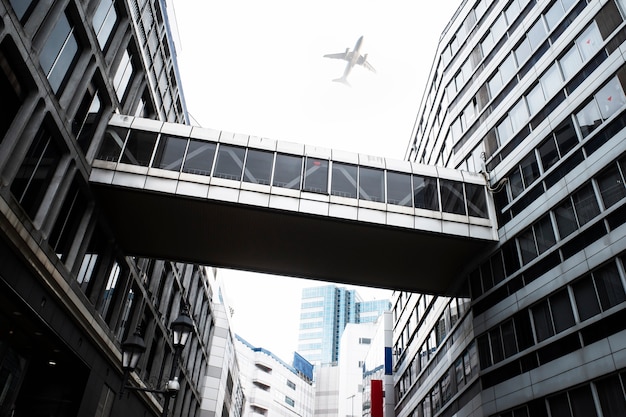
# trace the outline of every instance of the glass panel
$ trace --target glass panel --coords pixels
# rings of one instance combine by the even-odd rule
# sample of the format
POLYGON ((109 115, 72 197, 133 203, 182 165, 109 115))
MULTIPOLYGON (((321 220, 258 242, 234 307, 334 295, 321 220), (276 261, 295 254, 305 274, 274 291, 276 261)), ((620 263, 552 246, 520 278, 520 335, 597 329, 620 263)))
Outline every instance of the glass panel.
POLYGON ((537 341, 540 342, 555 334, 554 333, 550 313, 547 301, 543 301, 532 308, 532 313, 537 341))
POLYGON ((581 321, 583 321, 600 313, 600 308, 593 283, 590 275, 577 282, 572 286, 579 316, 581 321))
POLYGON ((569 391, 569 396, 574 417, 597 417, 597 414, 591 390, 589 385, 585 385, 576 389, 569 391))
POLYGON ((626 295, 615 263, 611 263, 598 270, 593 272, 593 275, 601 305, 603 311, 623 302, 626 301, 626 295))
POLYGON ((439 205, 437 187, 437 180, 434 178, 417 176, 413 175, 413 188, 414 204, 415 208, 422 208, 430 210, 439 211, 439 205))
POLYGON ((61 85, 65 77, 73 63, 78 51, 78 44, 73 33, 70 33, 65 44, 48 76, 48 80, 54 92, 58 92, 61 85))
POLYGON ((523 232, 517 238, 519 245, 523 263, 526 264, 534 259, 538 256, 533 233, 532 228, 530 228, 523 232))
POLYGON ((591 184, 588 184, 573 195, 572 198, 579 223, 580 226, 582 226, 598 215, 600 212, 599 206, 597 201, 591 184))
POLYGON ((544 252, 553 246, 556 242, 552 225, 551 221, 549 216, 545 216, 532 226, 534 228, 537 245, 538 250, 540 254, 544 252))
POLYGON ((117 162, 121 154, 122 149, 128 133, 128 129, 114 126, 108 126, 105 132, 104 137, 97 154, 96 155, 96 159, 107 161, 117 162))
POLYGON ((560 238, 563 239, 568 236, 578 228, 577 224, 571 201, 568 199, 559 206, 554 209, 554 212, 559 232, 560 238))
POLYGON ((212 142, 208 142, 190 139, 188 149, 183 168, 183 172, 193 174, 209 176, 211 173, 216 148, 216 144, 212 142))
POLYGON ((238 181, 240 180, 243 167, 243 162, 246 148, 227 145, 220 145, 218 150, 215 169, 213 175, 215 177, 229 179, 238 181))
POLYGON ((550 307, 551 307, 554 326, 556 333, 561 332, 575 324, 574 318, 570 301, 567 290, 563 290, 550 297, 550 307))
POLYGON ((486 201, 485 192, 485 188, 479 185, 471 184, 465 184, 465 189, 467 197, 467 204, 470 217, 471 216, 479 217, 484 218, 488 218, 487 208, 486 201))
POLYGON ((180 171, 188 141, 186 138, 174 137, 175 136, 162 135, 160 139, 152 166, 157 168, 175 171, 180 171))
POLYGON ((498 363, 504 359, 504 355, 502 343, 502 337, 499 326, 495 328, 495 329, 489 332, 492 353, 493 363, 498 363))
POLYGON ((463 183, 442 179, 440 180, 442 207, 442 211, 457 214, 466 214, 464 197, 463 192, 463 183))
POLYGON ((597 177, 597 182, 605 208, 610 207, 626 196, 626 188, 616 165, 614 163, 610 168, 606 170, 597 177))
POLYGON ((510 119, 508 116, 496 127, 497 131, 499 140, 501 145, 507 142, 511 138, 513 134, 513 130, 510 119))
POLYGON ((527 188, 540 176, 537 160, 534 153, 531 153, 521 161, 520 166, 521 171, 523 178, 525 188, 527 188))
POLYGON ((570 417, 572 416, 567 395, 567 393, 562 393, 562 394, 549 398, 548 400, 550 411, 550 417, 570 417))
POLYGON ((534 50, 543 42, 546 37, 546 30, 544 25, 542 19, 539 19, 530 29, 527 33, 527 37, 530 43, 531 48, 534 50))
POLYGON ((530 43, 527 38, 524 38, 514 51, 517 61, 520 66, 524 64, 531 54, 531 47, 530 43))
POLYGON ((120 162, 135 165, 148 167, 149 163, 156 144, 157 134, 156 132, 152 132, 135 130, 131 130, 130 134, 123 152, 122 157, 120 162))
POLYGON ((509 186, 511 191, 511 195, 513 199, 517 198, 524 190, 524 187, 522 179, 522 175, 518 167, 509 175, 509 186))
POLYGON ((623 389, 618 376, 614 375, 596 382, 596 386, 600 403, 604 416, 626 416, 626 401, 623 389))
POLYGON ((411 175, 391 171, 387 171, 387 203, 392 204, 412 207, 411 175))
POLYGON ((566 81, 576 74, 582 65, 582 60, 579 52, 577 47, 574 44, 570 49, 560 60, 560 66, 566 81))
POLYGON ((360 166, 359 169, 359 198, 370 201, 385 202, 384 187, 384 171, 380 169, 377 169, 360 166))
POLYGON ((551 135, 538 149, 540 157, 544 171, 546 171, 556 163, 559 159, 557 148, 554 139, 551 135))
POLYGON ((306 159, 305 176, 303 190, 313 192, 328 194, 328 175, 329 161, 327 160, 308 157, 306 159))
POLYGON ((618 111, 626 102, 626 97, 620 82, 617 77, 614 77, 595 94, 595 98, 600 108, 601 115, 604 120, 606 120, 618 111))
POLYGON ((300 185, 302 172, 302 157, 277 153, 276 158, 273 182, 273 186, 278 186, 283 188, 296 189, 300 189, 300 185))
POLYGON ((599 49, 603 42, 602 38, 595 21, 592 21, 588 28, 578 37, 575 41, 579 48, 584 62, 590 59, 599 49))
POLYGON ((264 151, 252 149, 248 149, 246 159, 244 173, 244 181, 254 183, 267 185, 271 185, 271 175, 274 156, 273 152, 264 151))
POLYGON ((524 99, 520 100, 510 109, 509 114, 511 121, 512 128, 514 132, 524 125, 528 118, 528 111, 525 104, 524 99))
POLYGON ((356 192, 357 188, 357 166, 337 162, 333 162, 332 171, 332 177, 331 194, 334 195, 351 198, 356 198, 357 196, 356 192))
POLYGON ((502 339, 504 346, 504 351, 505 359, 517 353, 516 339, 515 338, 514 328, 512 320, 508 320, 508 321, 504 323, 501 327, 502 335, 502 339))
POLYGON ((563 18, 565 12, 561 3, 557 0, 552 6, 545 14, 546 22, 550 30, 554 29, 559 21, 563 18))
POLYGON ((39 61, 44 73, 48 76, 52 68, 57 57, 61 52, 64 44, 71 31, 71 26, 66 15, 61 15, 58 20, 54 28, 50 34, 39 55, 39 61))
POLYGON ((546 99, 551 98, 555 93, 561 89, 562 81, 562 77, 557 64, 555 63, 546 71, 540 79, 540 82, 544 90, 546 99))
POLYGON ((564 156, 578 144, 578 140, 577 135, 572 122, 570 118, 568 118, 557 127, 554 131, 560 154, 561 158, 564 156))
POLYGON ((526 96, 526 98, 531 115, 536 114, 544 106, 545 102, 545 98, 541 84, 537 84, 526 96))

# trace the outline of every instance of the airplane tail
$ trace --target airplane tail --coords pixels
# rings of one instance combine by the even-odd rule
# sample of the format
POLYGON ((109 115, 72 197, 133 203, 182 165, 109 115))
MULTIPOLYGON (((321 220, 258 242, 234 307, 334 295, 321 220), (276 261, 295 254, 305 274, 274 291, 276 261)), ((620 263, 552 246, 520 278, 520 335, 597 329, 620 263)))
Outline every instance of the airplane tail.
POLYGON ((349 83, 347 79, 347 77, 343 76, 343 77, 332 80, 335 82, 339 82, 345 84, 345 85, 350 87, 351 85, 349 83))

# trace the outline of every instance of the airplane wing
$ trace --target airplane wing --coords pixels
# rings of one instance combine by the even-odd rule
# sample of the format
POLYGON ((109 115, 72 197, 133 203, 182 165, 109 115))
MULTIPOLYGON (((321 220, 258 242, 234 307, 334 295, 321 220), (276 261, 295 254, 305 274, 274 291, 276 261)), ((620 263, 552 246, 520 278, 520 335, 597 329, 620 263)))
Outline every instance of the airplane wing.
POLYGON ((376 71, 372 65, 365 59, 367 59, 366 56, 360 56, 357 62, 357 64, 364 66, 364 67, 373 72, 376 73, 376 71))
POLYGON ((349 54, 350 53, 343 52, 342 53, 328 54, 324 55, 323 57, 335 59, 339 59, 348 60, 350 59, 349 54))

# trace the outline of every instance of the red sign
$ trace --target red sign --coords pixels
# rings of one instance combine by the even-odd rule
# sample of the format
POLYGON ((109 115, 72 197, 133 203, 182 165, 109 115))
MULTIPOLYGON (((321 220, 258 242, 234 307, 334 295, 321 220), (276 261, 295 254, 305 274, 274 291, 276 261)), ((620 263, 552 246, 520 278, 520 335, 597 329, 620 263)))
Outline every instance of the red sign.
POLYGON ((382 380, 371 380, 371 417, 383 417, 383 395, 384 397, 382 380))

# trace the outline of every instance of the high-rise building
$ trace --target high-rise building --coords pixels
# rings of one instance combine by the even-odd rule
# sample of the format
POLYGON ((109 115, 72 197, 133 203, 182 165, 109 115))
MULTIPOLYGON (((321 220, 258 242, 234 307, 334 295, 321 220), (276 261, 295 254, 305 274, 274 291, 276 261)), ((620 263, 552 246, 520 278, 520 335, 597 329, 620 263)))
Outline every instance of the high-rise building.
POLYGON ((164 395, 127 389, 120 398, 123 381, 121 343, 138 330, 147 347, 127 383, 135 387, 162 390, 174 368, 182 389, 169 403, 175 415, 200 416, 200 382, 207 371, 210 338, 213 326, 207 270, 199 266, 125 256, 111 234, 99 202, 88 183, 91 163, 112 113, 130 114, 183 124, 187 119, 164 0, 68 0, 62 1, 0 0, 0 228, 0 416, 54 415, 75 416, 162 415, 164 395), (180 366, 172 367, 175 357, 170 324, 182 310, 188 310, 195 328, 182 353, 180 366))
POLYGON ((498 219, 499 242, 472 262, 456 280, 459 284, 456 299, 398 292, 393 294, 396 416, 626 416, 626 290, 626 128, 626 60, 624 54, 626 3, 622 0, 516 0, 510 1, 464 0, 441 36, 407 154, 411 161, 483 173, 489 181, 498 219))
POLYGON ((391 305, 389 300, 379 300, 363 301, 356 291, 334 285, 317 286, 302 289, 298 352, 309 361, 315 365, 337 363, 339 356, 339 343, 345 326, 349 323, 359 323, 374 322, 382 312, 390 310, 391 305))

